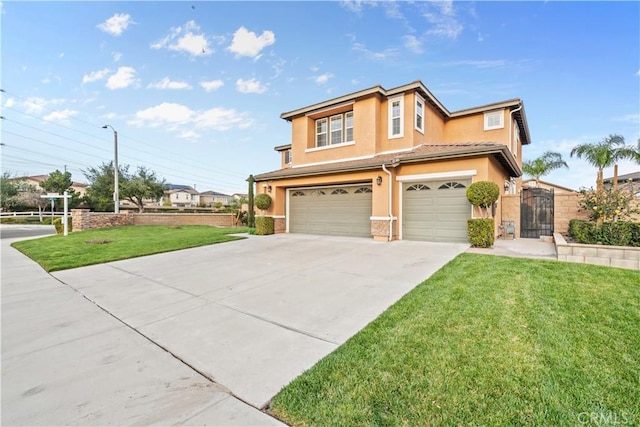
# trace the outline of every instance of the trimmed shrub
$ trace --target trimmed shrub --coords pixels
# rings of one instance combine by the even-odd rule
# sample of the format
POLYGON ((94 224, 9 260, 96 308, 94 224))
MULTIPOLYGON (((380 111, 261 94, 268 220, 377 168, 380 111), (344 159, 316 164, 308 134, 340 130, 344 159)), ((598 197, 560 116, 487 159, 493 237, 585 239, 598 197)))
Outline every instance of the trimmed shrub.
POLYGON ((625 221, 605 222, 598 226, 596 222, 573 219, 569 223, 569 235, 579 243, 586 244, 599 244, 613 246, 625 246, 640 247, 640 223, 625 221))
POLYGON ((468 220, 468 235, 469 241, 472 247, 487 248, 492 247, 495 239, 494 231, 495 233, 493 218, 477 218, 468 220))
POLYGON ((262 210, 266 210, 270 207, 272 202, 272 198, 267 194, 265 193, 261 193, 256 196, 254 200, 255 205, 258 209, 262 210))
POLYGON ((573 219, 569 221, 568 234, 579 243, 588 244, 593 244, 597 243, 596 226, 595 222, 586 221, 584 220, 573 219))
POLYGON ((470 185, 467 190, 466 193, 467 198, 472 205, 479 207, 483 210, 483 214, 486 218, 490 216, 490 209, 500 196, 500 189, 498 185, 490 181, 479 181, 470 185))
POLYGON ((256 231, 255 234, 260 235, 267 235, 274 234, 274 218, 267 216, 260 216, 255 218, 256 227, 255 228, 256 231))
MULTIPOLYGON (((58 217, 54 219, 53 224, 55 228, 57 234, 63 234, 64 232, 63 218, 58 217)), ((72 232, 72 222, 71 217, 67 217, 68 227, 68 232, 72 232)))

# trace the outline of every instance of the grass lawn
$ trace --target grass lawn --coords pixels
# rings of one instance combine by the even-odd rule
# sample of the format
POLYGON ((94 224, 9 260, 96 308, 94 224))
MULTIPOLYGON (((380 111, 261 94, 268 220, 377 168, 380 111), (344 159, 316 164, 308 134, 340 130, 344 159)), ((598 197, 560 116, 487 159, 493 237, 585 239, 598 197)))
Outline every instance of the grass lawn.
POLYGON ((55 271, 171 251, 236 240, 244 237, 228 235, 247 232, 247 228, 218 228, 210 226, 124 226, 120 227, 73 232, 66 236, 58 235, 16 242, 11 245, 38 263, 47 271, 55 271))
POLYGON ((464 425, 498 426, 511 425, 557 426, 594 425, 640 425, 640 272, 589 265, 473 254, 462 254, 408 294, 350 340, 282 390, 273 400, 269 411, 292 425, 319 426, 366 426, 370 425, 439 426, 464 425))

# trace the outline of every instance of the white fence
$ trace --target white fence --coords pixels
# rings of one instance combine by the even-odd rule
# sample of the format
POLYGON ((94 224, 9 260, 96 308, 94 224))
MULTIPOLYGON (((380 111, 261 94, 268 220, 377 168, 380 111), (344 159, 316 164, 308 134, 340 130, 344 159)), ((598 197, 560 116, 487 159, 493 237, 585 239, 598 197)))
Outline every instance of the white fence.
MULTIPOLYGON (((35 216, 40 216, 39 212, 35 211, 27 211, 23 212, 0 212, 0 218, 14 217, 35 216)), ((43 217, 59 216, 63 216, 64 212, 59 212, 43 211, 42 214, 43 217)), ((68 213, 69 217, 72 213, 68 213)))

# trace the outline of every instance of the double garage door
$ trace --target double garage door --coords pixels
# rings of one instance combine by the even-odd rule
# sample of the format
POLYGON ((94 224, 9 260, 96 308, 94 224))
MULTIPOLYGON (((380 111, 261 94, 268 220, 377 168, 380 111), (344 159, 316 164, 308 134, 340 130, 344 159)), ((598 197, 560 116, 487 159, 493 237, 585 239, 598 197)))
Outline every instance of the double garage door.
MULTIPOLYGON (((289 232, 297 233, 366 237, 371 237, 372 193, 372 184, 291 189, 289 193, 289 232)), ((467 222, 471 214, 471 207, 466 197, 466 190, 471 180, 448 180, 402 183, 402 239, 444 242, 467 242, 467 222)))
POLYGON ((471 206, 466 196, 467 187, 471 184, 470 180, 453 180, 402 183, 402 233, 403 239, 442 242, 467 242, 467 221, 471 216, 471 206))
POLYGON ((313 234, 366 237, 371 237, 372 187, 370 183, 360 185, 293 189, 289 190, 289 232, 313 234))

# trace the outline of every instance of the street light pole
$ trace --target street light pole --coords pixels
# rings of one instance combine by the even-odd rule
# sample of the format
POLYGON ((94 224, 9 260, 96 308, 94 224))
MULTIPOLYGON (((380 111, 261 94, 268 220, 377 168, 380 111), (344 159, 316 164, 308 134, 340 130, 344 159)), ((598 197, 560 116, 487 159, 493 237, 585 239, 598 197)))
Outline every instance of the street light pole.
POLYGON ((114 211, 117 215, 120 212, 119 207, 119 186, 118 177, 119 173, 118 164, 118 144, 117 131, 110 125, 104 125, 102 128, 104 129, 111 128, 113 132, 114 136, 114 191, 113 195, 114 203, 114 211))

